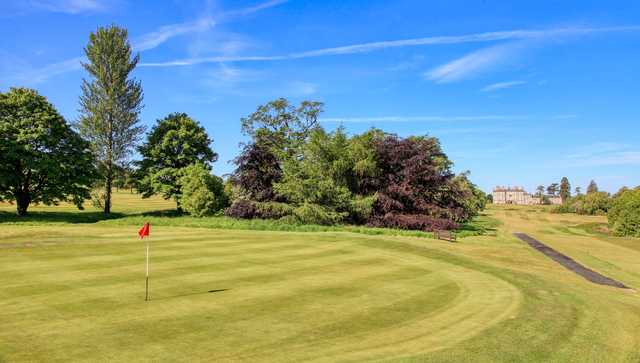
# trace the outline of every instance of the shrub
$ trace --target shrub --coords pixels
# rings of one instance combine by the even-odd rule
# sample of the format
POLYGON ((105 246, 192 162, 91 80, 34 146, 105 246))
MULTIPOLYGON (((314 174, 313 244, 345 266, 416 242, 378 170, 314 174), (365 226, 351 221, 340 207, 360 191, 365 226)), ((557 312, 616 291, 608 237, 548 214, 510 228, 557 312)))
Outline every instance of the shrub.
POLYGON ((239 218, 246 219, 251 219, 257 217, 258 213, 258 209, 255 202, 249 200, 243 199, 238 199, 229 207, 225 209, 225 215, 229 217, 239 218))
POLYGON ((609 225, 614 234, 621 236, 627 236, 640 237, 640 189, 636 188, 635 190, 627 190, 619 194, 620 195, 613 199, 611 207, 608 212, 608 219, 609 225))
POLYGON ((608 193, 604 192, 594 192, 584 195, 580 195, 569 198, 561 205, 554 207, 551 211, 554 213, 575 213, 585 215, 605 215, 610 207, 611 199, 608 193))
POLYGON ((579 214, 594 215, 602 215, 606 214, 609 208, 611 200, 608 193, 604 192, 592 192, 578 198, 574 206, 575 211, 579 214))
POLYGON ((346 213, 341 213, 335 212, 316 204, 305 203, 294 210, 294 214, 300 224, 307 224, 332 225, 341 222, 346 217, 346 213))
POLYGON ((259 202, 255 204, 257 209, 256 216, 260 218, 269 219, 279 219, 283 217, 293 215, 295 208, 289 204, 276 202, 259 202))
POLYGON ((373 206, 377 199, 377 194, 370 196, 363 197, 361 196, 357 196, 350 201, 350 205, 349 218, 352 222, 359 224, 363 224, 369 219, 373 212, 373 206))
POLYGON ((568 201, 560 205, 558 205, 551 209, 551 213, 575 213, 575 210, 572 203, 570 198, 568 201))
POLYGON ((369 221, 368 225, 374 227, 380 227, 404 229, 428 231, 441 230, 450 230, 458 228, 458 224, 448 219, 431 217, 426 215, 410 214, 388 213, 382 216, 375 216, 369 221))
POLYGON ((224 190, 222 179, 209 173, 208 169, 203 164, 197 163, 183 168, 181 172, 180 182, 182 186, 182 195, 180 199, 180 205, 185 211, 194 216, 200 217, 212 214, 222 209, 228 204, 228 200, 224 190))

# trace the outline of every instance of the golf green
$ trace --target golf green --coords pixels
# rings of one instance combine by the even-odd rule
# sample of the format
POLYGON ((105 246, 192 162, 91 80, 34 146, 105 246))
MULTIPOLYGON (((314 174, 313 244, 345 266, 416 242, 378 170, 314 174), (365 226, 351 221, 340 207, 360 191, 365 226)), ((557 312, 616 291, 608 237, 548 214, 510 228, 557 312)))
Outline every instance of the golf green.
POLYGON ((514 361, 631 362, 640 360, 640 298, 635 291, 596 285, 572 273, 511 235, 515 230, 529 233, 584 264, 632 287, 640 287, 640 240, 615 238, 579 227, 585 223, 601 223, 602 219, 548 214, 543 209, 493 208, 487 212, 503 224, 486 235, 460 239, 458 244, 425 238, 377 236, 338 232, 307 233, 229 230, 151 225, 151 301, 144 302, 145 243, 137 238, 138 225, 112 220, 87 223, 0 223, 0 361, 86 361, 107 360, 130 361, 459 361, 477 362, 514 361))

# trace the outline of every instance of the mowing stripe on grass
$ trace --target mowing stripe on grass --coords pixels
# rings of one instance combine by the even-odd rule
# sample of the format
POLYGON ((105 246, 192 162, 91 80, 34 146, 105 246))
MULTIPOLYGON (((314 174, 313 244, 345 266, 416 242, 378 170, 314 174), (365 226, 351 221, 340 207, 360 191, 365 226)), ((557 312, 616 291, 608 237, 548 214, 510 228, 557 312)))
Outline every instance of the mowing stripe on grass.
POLYGON ((533 248, 539 251, 569 270, 596 284, 628 289, 628 287, 620 282, 614 280, 588 268, 569 257, 561 253, 524 233, 513 233, 516 237, 529 244, 533 248))

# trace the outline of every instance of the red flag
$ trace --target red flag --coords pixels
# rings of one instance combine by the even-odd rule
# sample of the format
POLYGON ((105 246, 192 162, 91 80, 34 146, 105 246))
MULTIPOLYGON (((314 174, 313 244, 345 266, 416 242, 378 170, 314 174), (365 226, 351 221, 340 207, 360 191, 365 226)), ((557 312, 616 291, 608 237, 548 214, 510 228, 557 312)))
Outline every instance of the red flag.
POLYGON ((149 236, 150 234, 150 225, 149 223, 145 223, 143 227, 140 229, 138 233, 141 239, 142 239, 146 236, 149 236))

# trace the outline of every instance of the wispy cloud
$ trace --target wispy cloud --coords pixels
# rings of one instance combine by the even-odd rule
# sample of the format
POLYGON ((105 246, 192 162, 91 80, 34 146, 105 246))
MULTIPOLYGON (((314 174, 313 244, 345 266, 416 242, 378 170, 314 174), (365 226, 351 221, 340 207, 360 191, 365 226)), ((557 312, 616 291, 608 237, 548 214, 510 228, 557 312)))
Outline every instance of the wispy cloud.
POLYGON ((152 32, 145 34, 134 41, 133 46, 134 50, 139 51, 144 51, 156 48, 170 39, 174 37, 191 33, 207 31, 213 27, 216 23, 211 17, 205 17, 196 21, 167 25, 163 26, 152 32))
POLYGON ((111 7, 107 0, 27 0, 21 5, 24 7, 29 7, 34 9, 71 14, 89 13, 102 12, 107 10, 111 7))
MULTIPOLYGON (((560 28, 541 30, 517 30, 479 33, 455 36, 438 36, 399 40, 372 42, 336 47, 324 48, 281 55, 258 55, 223 57, 203 57, 189 58, 160 62, 153 62, 140 64, 146 66, 186 66, 204 63, 226 62, 230 61, 241 62, 274 61, 309 58, 327 56, 366 53, 393 48, 469 43, 479 43, 512 40, 525 40, 585 35, 596 33, 613 32, 640 31, 640 25, 592 28, 584 27, 560 28)), ((490 55, 485 53, 485 57, 490 55)), ((499 51, 495 48, 494 52, 499 51)))
MULTIPOLYGON (((216 25, 216 20, 210 16, 206 16, 195 21, 173 24, 162 26, 156 30, 135 38, 132 43, 135 51, 141 52, 153 49, 175 37, 188 34, 207 31, 216 25)), ((8 78, 25 83, 39 83, 45 81, 49 78, 58 75, 81 69, 81 61, 86 60, 86 57, 76 57, 59 62, 53 63, 36 69, 30 69, 17 73, 12 73, 8 78)), ((106 4, 97 0, 33 0, 33 5, 42 6, 52 11, 85 11, 102 9, 106 4)), ((223 13, 218 21, 227 21, 229 17, 234 17, 251 14, 286 2, 285 0, 271 0, 251 7, 223 13)))
POLYGON ((426 115, 424 116, 389 116, 367 117, 341 117, 323 118, 319 121, 326 123, 361 123, 384 122, 394 123, 415 122, 445 122, 468 121, 506 120, 519 120, 531 118, 530 116, 524 115, 472 115, 450 116, 436 116, 426 115))
POLYGON ((86 61, 86 57, 78 57, 70 59, 61 62, 53 63, 40 68, 29 69, 20 73, 13 74, 12 76, 7 77, 7 79, 23 84, 36 84, 45 81, 51 77, 77 70, 82 68, 81 62, 86 61))
POLYGON ((640 165, 640 151, 631 147, 630 145, 613 142, 598 142, 593 144, 584 146, 574 153, 567 155, 568 166, 577 167, 611 166, 618 165, 640 165))
POLYGON ((482 92, 492 92, 504 89, 506 89, 526 84, 526 82, 524 81, 508 81, 506 82, 500 82, 488 85, 481 89, 482 92))
POLYGON ((223 13, 224 17, 230 20, 236 17, 249 15, 254 13, 280 5, 288 2, 290 0, 271 0, 256 5, 254 6, 236 10, 233 10, 223 13))
POLYGON ((509 59, 522 47, 522 43, 518 42, 497 45, 482 49, 468 54, 443 65, 437 67, 429 71, 424 74, 425 78, 433 81, 437 83, 448 83, 462 80, 470 78, 479 73, 484 72, 503 63, 509 59))
POLYGON ((295 81, 290 83, 285 91, 288 95, 293 96, 307 96, 317 93, 318 87, 315 83, 295 81))
POLYGON ((366 123, 379 122, 400 123, 423 122, 455 122, 478 121, 510 121, 533 120, 561 120, 572 119, 579 116, 571 114, 546 115, 509 114, 490 114, 488 115, 421 115, 417 116, 399 115, 389 116, 343 117, 335 117, 323 118, 319 121, 326 123, 366 123))

